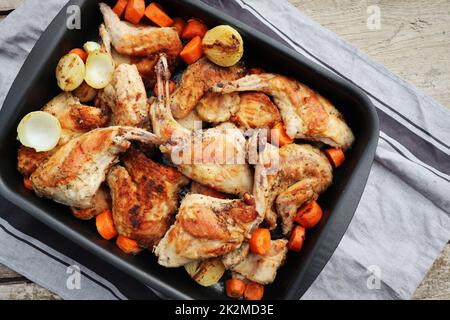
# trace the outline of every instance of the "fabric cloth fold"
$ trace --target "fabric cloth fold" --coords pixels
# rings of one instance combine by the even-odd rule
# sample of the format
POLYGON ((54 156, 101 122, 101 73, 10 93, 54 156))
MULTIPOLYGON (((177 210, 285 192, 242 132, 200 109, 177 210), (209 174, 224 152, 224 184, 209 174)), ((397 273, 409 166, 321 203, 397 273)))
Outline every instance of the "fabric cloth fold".
MULTIPOLYGON (((355 84, 368 95, 376 107, 380 120, 381 133, 374 164, 363 195, 353 220, 335 253, 317 279, 302 298, 307 299, 409 299, 450 238, 450 127, 450 112, 389 71, 300 12, 285 0, 202 0, 292 48, 313 61, 355 84)), ((67 299, 103 299, 158 298, 152 290, 80 248, 0 197, 0 262, 67 299), (73 265, 81 269, 82 291, 67 285, 68 276, 73 272, 73 265)), ((62 0, 27 0, 0 23, 0 105, 2 105, 10 86, 32 47, 53 18, 68 1, 62 0)))

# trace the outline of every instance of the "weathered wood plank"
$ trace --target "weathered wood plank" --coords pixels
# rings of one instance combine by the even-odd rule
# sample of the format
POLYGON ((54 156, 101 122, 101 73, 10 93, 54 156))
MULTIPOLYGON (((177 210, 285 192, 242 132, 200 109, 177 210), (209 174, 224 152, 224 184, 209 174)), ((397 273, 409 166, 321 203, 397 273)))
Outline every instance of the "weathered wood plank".
POLYGON ((437 259, 417 290, 414 295, 414 299, 443 299, 450 300, 450 244, 448 244, 443 251, 439 258, 437 259))
POLYGON ((23 1, 24 0, 1 0, 0 3, 0 11, 5 11, 12 10, 18 7, 23 1))
POLYGON ((361 49, 376 61, 382 64, 395 73, 415 85, 427 94, 445 106, 450 107, 450 54, 450 1, 446 0, 398 0, 394 1, 388 0, 373 1, 369 0, 354 1, 350 0, 289 0, 295 6, 309 16, 353 45, 361 49), (368 13, 366 8, 377 3, 381 11, 381 28, 377 30, 370 30, 367 26, 368 13))
POLYGON ((12 270, 3 265, 0 264, 0 285, 5 283, 16 282, 24 282, 28 281, 24 277, 12 270))
POLYGON ((51 300, 60 299, 58 296, 43 288, 33 283, 24 283, 22 284, 14 284, 0 285, 0 300, 51 300))

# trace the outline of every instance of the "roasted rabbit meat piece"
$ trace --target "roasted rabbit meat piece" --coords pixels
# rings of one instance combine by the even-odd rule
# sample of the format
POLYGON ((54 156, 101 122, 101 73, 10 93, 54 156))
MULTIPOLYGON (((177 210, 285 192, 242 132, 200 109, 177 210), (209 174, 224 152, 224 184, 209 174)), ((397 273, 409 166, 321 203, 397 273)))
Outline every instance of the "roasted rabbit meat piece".
POLYGON ((131 148, 122 159, 123 166, 117 165, 110 170, 107 180, 112 196, 112 208, 114 223, 119 234, 138 241, 141 247, 152 248, 164 235, 170 226, 173 216, 177 211, 180 192, 183 186, 188 184, 189 180, 175 169, 155 162, 148 158, 141 152, 136 149, 131 148))
POLYGON ((48 159, 51 155, 53 150, 44 152, 37 152, 33 149, 22 145, 18 149, 18 160, 17 169, 22 175, 27 177, 31 175, 37 168, 39 166, 48 159))
POLYGON ((180 125, 189 130, 192 131, 198 130, 203 128, 203 122, 201 118, 200 118, 195 110, 192 110, 186 117, 182 119, 178 119, 177 121, 180 125))
POLYGON ((71 211, 74 216, 82 220, 89 220, 95 217, 101 213, 105 210, 111 210, 111 199, 109 191, 103 184, 94 195, 93 202, 93 208, 80 209, 71 207, 71 211))
POLYGON ((60 203, 80 209, 93 208, 95 196, 100 186, 105 179, 108 169, 118 161, 118 156, 129 148, 132 140, 148 144, 157 144, 161 141, 152 134, 140 128, 115 126, 93 130, 73 139, 61 147, 43 164, 36 169, 30 178, 33 188, 38 195, 50 198, 60 203))
POLYGON ((115 69, 111 83, 99 92, 97 103, 104 109, 109 109, 112 111, 111 120, 111 125, 129 126, 136 127, 146 127, 149 123, 149 109, 147 101, 147 96, 143 81, 135 65, 125 64, 121 64, 115 69))
POLYGON ((223 259, 226 268, 235 272, 245 277, 246 279, 265 285, 272 283, 276 276, 279 267, 283 265, 288 251, 287 245, 288 241, 285 239, 280 239, 276 240, 272 240, 270 250, 267 255, 261 255, 250 252, 241 260, 233 264, 226 264, 234 261, 223 259))
POLYGON ((134 25, 125 21, 121 21, 120 19, 108 5, 104 3, 100 3, 100 9, 103 15, 104 20, 104 24, 109 35, 112 45, 117 52, 123 55, 139 57, 148 57, 162 52, 167 54, 170 59, 178 56, 182 49, 182 44, 177 32, 172 28, 167 28, 155 27, 147 25, 134 25))
POLYGON ((163 54, 157 65, 158 83, 158 98, 153 101, 151 107, 151 119, 154 133, 165 142, 159 149, 167 155, 182 173, 193 180, 225 193, 242 195, 252 190, 253 179, 250 167, 245 162, 245 138, 240 130, 231 124, 227 123, 204 131, 200 130, 192 131, 182 126, 173 118, 168 101, 168 81, 170 77, 167 67, 167 62, 163 54))
POLYGON ((295 80, 280 75, 265 73, 267 74, 250 75, 235 81, 221 81, 212 88, 213 92, 226 93, 245 91, 259 91, 271 96, 278 107, 285 125, 287 134, 292 138, 300 138, 313 141, 319 141, 332 146, 341 148, 345 150, 351 147, 354 141, 354 136, 351 130, 346 123, 343 117, 329 101, 306 86, 295 80))
POLYGON ((245 74, 245 69, 242 65, 238 64, 232 67, 225 68, 217 65, 211 62, 206 58, 202 58, 188 67, 183 75, 180 83, 170 98, 170 104, 173 116, 177 119, 185 118, 196 106, 200 100, 214 84, 221 80, 229 81, 238 79, 245 74))
POLYGON ((250 92, 246 93, 241 93, 240 96, 239 110, 231 117, 231 121, 235 123, 239 128, 246 129, 271 128, 277 123, 282 121, 278 108, 274 104, 266 94, 258 92, 250 92))
POLYGON ((48 102, 42 109, 42 111, 49 113, 56 117, 59 121, 61 126, 62 132, 59 145, 61 145, 78 136, 93 129, 94 129, 106 126, 109 120, 109 116, 106 110, 99 108, 83 105, 80 103, 79 99, 67 92, 60 94, 48 102))
POLYGON ((266 94, 258 92, 254 92, 221 94, 212 92, 206 94, 198 103, 196 107, 197 113, 202 120, 212 123, 218 123, 225 122, 230 120, 242 129, 271 128, 277 123, 282 121, 278 109, 266 94))
MULTIPOLYGON (((154 70, 156 64, 159 59, 159 54, 153 54, 149 56, 139 57, 141 56, 131 56, 125 55, 118 53, 115 49, 111 47, 111 38, 104 24, 100 24, 99 33, 102 40, 102 44, 103 50, 111 54, 116 66, 118 66, 121 64, 130 64, 135 65, 139 73, 143 79, 146 86, 153 87, 156 80, 156 75, 154 70)), ((169 60, 171 69, 176 66, 176 55, 169 60)))
POLYGON ((332 182, 332 168, 327 158, 318 148, 305 144, 301 145, 295 144, 286 145, 279 149, 268 143, 260 155, 261 157, 255 168, 255 178, 254 193, 257 209, 259 213, 264 212, 264 215, 269 224, 274 224, 272 206, 276 205, 276 211, 282 222, 282 230, 285 235, 290 233, 294 224, 293 220, 299 208, 305 203, 313 199, 317 199, 318 195, 327 189, 332 182))
POLYGON ((178 267, 195 260, 211 258, 220 256, 239 248, 244 240, 250 236, 258 219, 253 197, 247 194, 241 199, 232 200, 215 198, 198 194, 188 194, 182 201, 176 220, 155 249, 155 253, 158 258, 158 263, 167 267, 178 267))
POLYGON ((248 242, 244 241, 240 247, 233 251, 226 254, 222 256, 222 261, 224 265, 227 270, 230 270, 235 266, 239 264, 246 259, 250 252, 250 247, 248 242))
POLYGON ((93 129, 106 126, 109 120, 108 114, 104 110, 90 106, 82 105, 78 99, 70 93, 61 93, 46 104, 42 109, 42 111, 50 113, 59 120, 61 127, 61 137, 57 146, 52 150, 45 152, 37 152, 33 149, 21 145, 18 150, 18 170, 25 176, 31 175, 36 169, 41 164, 62 145, 63 145, 73 138, 78 136, 93 129))
POLYGON ((190 193, 195 194, 199 194, 217 198, 222 199, 228 199, 233 198, 232 196, 215 190, 211 188, 201 184, 194 181, 192 181, 190 189, 190 193))
POLYGON ((161 146, 160 150, 164 153, 171 156, 171 160, 181 172, 193 180, 212 188, 225 193, 240 195, 251 191, 253 182, 251 169, 245 162, 245 138, 237 128, 233 127, 226 129, 221 126, 212 128, 208 130, 200 132, 196 131, 193 135, 185 136, 186 140, 175 139, 168 143, 161 146), (195 158, 199 153, 201 157, 195 158), (174 145, 171 143, 175 141, 174 145))
POLYGON ((220 123, 228 121, 235 113, 239 111, 240 105, 240 97, 239 93, 224 94, 212 93, 207 93, 200 100, 197 104, 195 109, 200 118, 204 121, 211 123, 220 123))

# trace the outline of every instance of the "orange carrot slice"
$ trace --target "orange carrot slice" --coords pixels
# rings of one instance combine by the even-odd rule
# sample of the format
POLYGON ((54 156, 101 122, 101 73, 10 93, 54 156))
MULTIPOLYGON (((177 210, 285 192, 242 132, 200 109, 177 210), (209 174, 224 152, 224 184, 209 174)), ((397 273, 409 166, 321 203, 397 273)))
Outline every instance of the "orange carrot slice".
POLYGON ((33 186, 30 179, 28 178, 24 178, 23 180, 23 184, 25 188, 29 190, 33 190, 33 186))
POLYGON ((118 0, 116 4, 113 9, 113 10, 117 15, 120 18, 123 14, 124 13, 128 3, 128 0, 118 0))
POLYGON ((301 226, 296 226, 292 233, 288 246, 289 249, 296 252, 300 252, 301 248, 302 248, 304 240, 305 240, 305 228, 301 226))
POLYGON ((186 40, 190 40, 198 36, 202 39, 208 30, 208 27, 201 21, 197 19, 189 19, 187 25, 182 34, 182 38, 186 40))
POLYGON ((246 286, 244 293, 244 296, 245 300, 260 300, 263 298, 264 292, 264 286, 258 283, 254 282, 249 282, 246 286))
POLYGON ((185 20, 181 18, 177 17, 173 19, 173 24, 170 26, 175 29, 179 35, 181 37, 185 28, 187 24, 185 20))
POLYGON ((281 147, 285 145, 293 143, 293 139, 288 136, 285 129, 284 124, 281 122, 277 123, 271 130, 271 140, 270 142, 281 147))
POLYGON ((138 24, 141 20, 144 15, 145 11, 145 1, 143 0, 129 0, 126 8, 125 15, 125 19, 131 23, 136 24, 138 24))
POLYGON ((266 228, 259 228, 253 232, 252 236, 249 242, 250 246, 250 251, 257 254, 264 255, 268 254, 270 250, 271 238, 270 230, 266 228))
POLYGON ((196 36, 184 47, 180 54, 180 56, 186 64, 191 64, 195 62, 201 58, 203 54, 203 52, 202 39, 198 36, 196 36))
POLYGON ((87 54, 83 49, 79 48, 76 48, 69 51, 69 53, 78 55, 83 61, 85 63, 87 58, 87 54))
POLYGON ((296 215, 294 219, 299 225, 307 229, 313 228, 321 219, 323 213, 321 208, 319 204, 314 200, 312 200, 300 208, 296 215))
POLYGON ((142 250, 141 249, 136 241, 121 235, 119 235, 116 241, 116 245, 124 252, 128 254, 132 254, 134 255, 140 252, 142 250))
POLYGON ((174 22, 174 20, 169 17, 164 11, 160 5, 156 3, 151 3, 145 10, 145 16, 147 17, 153 22, 157 25, 161 27, 167 27, 171 26, 174 22))
POLYGON ((345 160, 345 156, 343 151, 339 148, 331 148, 324 150, 324 151, 335 168, 336 168, 342 165, 345 160))
POLYGON ((117 236, 117 232, 114 223, 112 213, 110 210, 107 209, 103 211, 103 212, 96 216, 96 226, 99 233, 104 239, 109 240, 117 236))
POLYGON ((230 279, 225 282, 226 293, 228 297, 236 299, 240 298, 244 293, 246 286, 245 282, 243 280, 237 279, 230 279))
POLYGON ((258 75, 259 74, 265 73, 265 71, 261 68, 250 68, 247 73, 250 75, 254 75, 254 74, 258 75))

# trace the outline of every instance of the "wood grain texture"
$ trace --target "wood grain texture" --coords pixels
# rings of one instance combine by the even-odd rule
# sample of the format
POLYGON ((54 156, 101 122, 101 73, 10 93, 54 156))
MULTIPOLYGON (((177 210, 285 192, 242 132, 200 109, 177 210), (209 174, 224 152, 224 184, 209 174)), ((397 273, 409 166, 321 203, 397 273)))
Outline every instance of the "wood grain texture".
POLYGON ((419 287, 416 291, 414 295, 414 299, 441 299, 450 300, 450 244, 445 247, 445 248, 441 255, 434 263, 432 267, 424 279, 419 287))
POLYGON ((289 1, 305 14, 353 45, 366 53, 372 58, 385 66, 394 73, 415 85, 423 92, 430 96, 445 106, 450 107, 450 44, 450 1, 446 0, 364 0, 360 1, 350 0, 291 0, 289 1), (378 5, 381 11, 381 30, 370 30, 367 26, 367 20, 369 16, 366 9, 371 5, 378 5))
MULTIPOLYGON (((25 282, 26 280, 24 277, 8 268, 5 266, 0 264, 0 285, 5 283, 18 282, 25 282)), ((1 296, 0 298, 1 300, 1 296)))
POLYGON ((0 285, 0 300, 55 300, 60 298, 56 295, 34 283, 11 283, 9 284, 0 285))
POLYGON ((23 1, 24 0, 0 0, 0 11, 7 11, 12 10, 18 7, 23 1))

